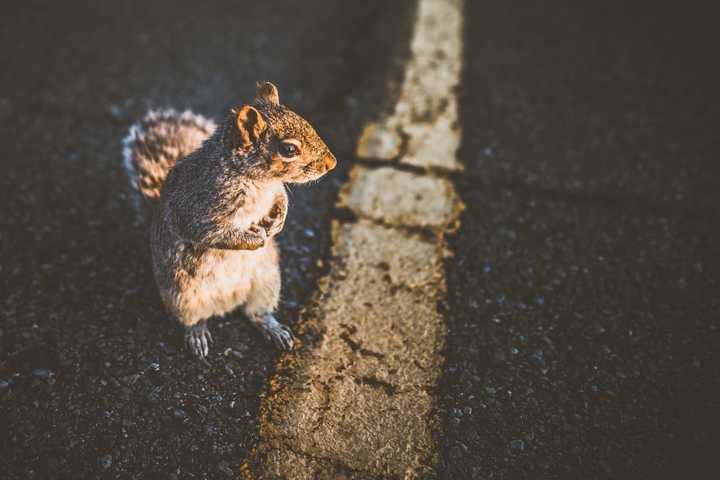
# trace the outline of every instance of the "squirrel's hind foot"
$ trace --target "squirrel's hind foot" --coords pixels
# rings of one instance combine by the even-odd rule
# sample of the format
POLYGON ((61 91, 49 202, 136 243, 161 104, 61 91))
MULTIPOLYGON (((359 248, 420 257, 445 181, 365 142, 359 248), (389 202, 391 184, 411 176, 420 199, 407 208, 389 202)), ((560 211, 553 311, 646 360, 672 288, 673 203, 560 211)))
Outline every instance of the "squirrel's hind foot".
POLYGON ((204 360, 208 356, 209 350, 209 345, 213 343, 212 336, 207 326, 207 320, 203 320, 192 326, 186 327, 185 332, 185 342, 189 351, 200 360, 204 360))
POLYGON ((253 315, 249 317, 251 321, 260 331, 266 339, 274 344, 277 349, 284 350, 290 350, 293 346, 293 334, 289 327, 277 321, 271 313, 266 313, 261 315, 253 315))

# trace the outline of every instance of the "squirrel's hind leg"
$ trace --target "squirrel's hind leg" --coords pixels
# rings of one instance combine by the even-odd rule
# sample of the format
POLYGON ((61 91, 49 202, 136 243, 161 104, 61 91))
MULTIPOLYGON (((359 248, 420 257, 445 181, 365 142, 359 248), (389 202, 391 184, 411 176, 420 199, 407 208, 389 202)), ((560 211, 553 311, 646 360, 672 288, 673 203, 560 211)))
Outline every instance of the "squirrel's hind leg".
POLYGON ((293 346, 293 336, 290 328, 276 320, 274 316, 271 312, 267 311, 263 313, 257 312, 248 312, 246 309, 246 313, 251 322, 256 326, 267 340, 272 342, 278 349, 285 350, 290 350, 293 346))
POLYGON ((245 313, 252 324, 256 326, 267 340, 272 342, 278 349, 289 350, 293 345, 293 339, 291 330, 275 318, 273 314, 279 302, 281 285, 280 270, 277 260, 257 270, 253 279, 251 288, 248 294, 244 309, 245 313))
POLYGON ((193 325, 185 327, 185 342, 190 352, 201 360, 204 360, 207 356, 209 352, 209 345, 214 342, 212 336, 207 326, 207 320, 201 320, 193 325))
POLYGON ((172 315, 184 328, 184 338, 185 344, 190 353, 202 361, 206 361, 213 339, 209 329, 207 320, 213 313, 209 308, 197 309, 198 303, 194 303, 186 302, 190 298, 194 298, 187 295, 182 295, 170 289, 165 290, 161 289, 161 296, 167 309, 172 315), (186 301, 182 303, 181 299, 186 301))

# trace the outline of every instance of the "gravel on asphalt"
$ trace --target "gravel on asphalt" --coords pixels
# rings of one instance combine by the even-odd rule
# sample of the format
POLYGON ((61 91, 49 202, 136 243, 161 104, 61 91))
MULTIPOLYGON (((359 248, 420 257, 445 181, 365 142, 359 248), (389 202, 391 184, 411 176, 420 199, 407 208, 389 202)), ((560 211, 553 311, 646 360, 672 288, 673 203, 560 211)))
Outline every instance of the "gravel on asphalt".
POLYGON ((449 241, 455 256, 447 259, 449 332, 446 368, 442 385, 444 478, 685 478, 710 478, 717 464, 720 384, 719 318, 720 262, 718 205, 720 196, 717 131, 718 107, 717 31, 707 8, 693 2, 671 6, 656 2, 488 2, 468 2, 465 49, 466 64, 460 103, 464 136, 461 153, 467 173, 456 178, 456 187, 466 206, 461 229, 449 241))
POLYGON ((4 6, 1 20, 0 133, 4 167, 0 185, 0 404, 0 463, 5 478, 220 478, 233 471, 256 441, 257 404, 278 354, 238 315, 211 321, 216 342, 208 369, 183 352, 181 332, 162 309, 152 277, 145 232, 136 225, 124 195, 126 179, 121 169, 120 142, 130 123, 151 106, 185 107, 216 118, 237 101, 251 98, 256 80, 270 79, 279 86, 282 100, 312 121, 339 159, 341 170, 309 188, 292 188, 289 221, 280 237, 283 256, 284 292, 280 315, 291 324, 324 268, 332 206, 362 124, 385 106, 392 93, 386 81, 403 61, 404 20, 412 10, 411 2, 338 4, 334 2, 213 2, 200 8, 198 2, 102 2, 79 1, 62 3, 16 2, 4 6))

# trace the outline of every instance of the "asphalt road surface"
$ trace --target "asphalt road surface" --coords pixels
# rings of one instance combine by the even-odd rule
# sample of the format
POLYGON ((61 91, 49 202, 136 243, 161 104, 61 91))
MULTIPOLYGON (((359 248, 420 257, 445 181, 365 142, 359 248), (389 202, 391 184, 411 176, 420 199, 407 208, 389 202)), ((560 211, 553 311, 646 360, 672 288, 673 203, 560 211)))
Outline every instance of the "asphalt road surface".
POLYGON ((445 423, 443 438, 445 478, 716 478, 717 471, 720 383, 720 271, 719 233, 720 167, 718 160, 719 77, 713 49, 718 39, 707 8, 692 4, 665 6, 660 2, 486 2, 467 2, 465 44, 466 66, 460 103, 464 139, 461 154, 468 172, 456 185, 467 207, 460 230, 449 242, 457 255, 447 262, 449 343, 445 378, 440 387, 445 423))
POLYGON ((4 478, 219 478, 232 470, 255 444, 259 398, 278 355, 239 315, 210 323, 216 340, 210 370, 193 361, 183 350, 181 331, 164 312, 153 282, 145 231, 136 226, 124 195, 126 182, 121 166, 120 141, 130 124, 150 106, 186 107, 217 118, 229 107, 254 95, 255 81, 269 79, 279 86, 281 98, 312 122, 340 160, 340 170, 313 186, 291 189, 291 214, 282 236, 284 288, 281 316, 291 324, 322 270, 329 237, 328 216, 364 121, 387 106, 393 88, 386 82, 401 70, 413 3, 356 2, 270 2, 120 2, 101 4, 89 2, 18 2, 4 7, 1 23, 0 110, 2 156, 0 281, 2 318, 0 345, 0 470, 4 478), (237 353, 223 356, 229 347, 237 353))
MULTIPOLYGON (((451 176, 466 208, 459 231, 449 237, 448 297, 442 306, 450 332, 440 396, 441 478, 676 478, 692 473, 707 479, 718 448, 720 382, 719 331, 720 287, 718 125, 717 30, 707 7, 610 2, 590 7, 571 2, 466 1, 464 69, 459 99, 464 173, 451 176)), ((0 180, 0 469, 9 478, 228 478, 257 443, 257 408, 278 355, 239 315, 213 321, 216 342, 209 369, 191 359, 182 349, 180 332, 163 311, 153 283, 145 237, 126 202, 119 141, 130 123, 151 106, 187 107, 217 118, 227 107, 251 96, 255 81, 268 78, 279 86, 282 99, 312 121, 336 154, 343 168, 318 184, 293 190, 289 223, 281 236, 284 280, 282 315, 291 324, 326 269, 333 201, 350 163, 362 125, 392 106, 406 57, 414 2, 193 2, 37 2, 6 4, 0 24, 0 141, 3 171, 0 180)))

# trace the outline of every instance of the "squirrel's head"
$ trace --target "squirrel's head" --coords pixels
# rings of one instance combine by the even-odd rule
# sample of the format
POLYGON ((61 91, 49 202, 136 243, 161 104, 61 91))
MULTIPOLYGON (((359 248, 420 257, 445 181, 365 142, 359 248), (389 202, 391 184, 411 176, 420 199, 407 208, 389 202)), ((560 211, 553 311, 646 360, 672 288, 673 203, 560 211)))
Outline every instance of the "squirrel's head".
POLYGON ((256 97, 253 104, 231 109, 223 126, 223 142, 232 154, 232 162, 247 174, 256 178, 275 179, 288 183, 302 183, 315 180, 334 168, 338 162, 327 146, 307 121, 280 103, 277 89, 271 82, 260 82, 257 87, 256 97))

